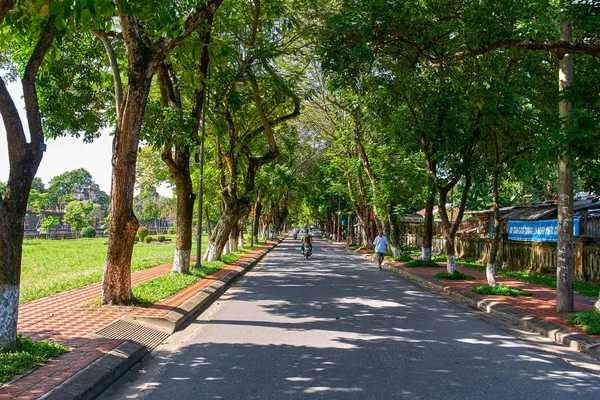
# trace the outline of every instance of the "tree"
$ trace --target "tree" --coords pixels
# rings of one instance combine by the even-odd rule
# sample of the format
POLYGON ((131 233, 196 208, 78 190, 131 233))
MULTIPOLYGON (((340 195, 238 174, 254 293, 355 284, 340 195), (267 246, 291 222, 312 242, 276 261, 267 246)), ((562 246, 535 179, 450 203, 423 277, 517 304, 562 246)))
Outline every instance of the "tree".
POLYGON ((36 2, 23 2, 9 14, 14 5, 12 1, 3 1, 0 10, 0 20, 3 68, 10 67, 5 60, 11 59, 11 53, 21 55, 14 58, 13 70, 18 69, 26 108, 30 139, 28 143, 22 120, 6 86, 4 78, 0 78, 0 110, 6 131, 9 154, 9 165, 10 171, 5 194, 0 196, 0 275, 0 314, 4 316, 0 321, 0 349, 14 349, 16 345, 17 312, 19 300, 19 292, 24 221, 30 189, 38 167, 42 159, 44 147, 44 137, 40 115, 36 84, 39 69, 51 47, 57 32, 56 21, 58 13, 50 13, 48 7, 36 2), (5 19, 8 14, 10 17, 9 22, 5 19))
POLYGON ((120 69, 113 45, 108 38, 108 29, 98 29, 94 23, 93 31, 105 46, 112 71, 115 90, 116 129, 113 149, 113 171, 111 185, 111 192, 109 242, 106 265, 104 270, 102 304, 129 304, 132 300, 130 267, 135 235, 139 224, 133 212, 133 201, 137 152, 146 104, 150 91, 153 76, 174 48, 206 21, 211 18, 224 0, 209 0, 198 5, 178 9, 176 4, 153 1, 149 4, 118 3, 114 11, 118 18, 124 45, 127 62, 127 89, 123 90, 120 69), (183 20, 180 15, 187 15, 183 20))
POLYGON ((32 183, 32 190, 36 190, 39 193, 44 193, 47 191, 46 190, 45 186, 40 177, 35 177, 32 183))
MULTIPOLYGON (((227 32, 234 31, 241 42, 239 51, 235 53, 236 60, 231 60, 227 70, 215 77, 221 87, 214 111, 219 112, 216 137, 222 194, 223 212, 211 235, 204 259, 208 261, 218 259, 230 237, 230 233, 251 210, 251 202, 254 194, 256 174, 261 167, 274 161, 280 154, 275 136, 276 127, 300 115, 300 99, 290 86, 296 82, 282 79, 283 71, 292 67, 282 62, 281 57, 290 52, 299 38, 282 25, 281 6, 286 1, 274 2, 264 5, 255 0, 251 19, 240 24, 225 24, 227 32), (249 84, 243 91, 236 91, 235 81, 238 74, 243 75, 249 84), (279 47, 285 43, 285 50, 279 47)), ((228 32, 223 38, 229 40, 228 32)), ((220 23, 231 22, 221 20, 220 23)))
POLYGON ((91 201, 87 200, 80 201, 74 200, 67 204, 65 208, 65 212, 63 220, 70 225, 73 231, 80 231, 84 227, 89 225, 93 218, 94 205, 91 201))
POLYGON ((55 226, 59 225, 60 222, 58 218, 53 216, 49 216, 45 218, 44 218, 42 222, 41 229, 42 231, 47 233, 49 234, 53 230, 55 226))

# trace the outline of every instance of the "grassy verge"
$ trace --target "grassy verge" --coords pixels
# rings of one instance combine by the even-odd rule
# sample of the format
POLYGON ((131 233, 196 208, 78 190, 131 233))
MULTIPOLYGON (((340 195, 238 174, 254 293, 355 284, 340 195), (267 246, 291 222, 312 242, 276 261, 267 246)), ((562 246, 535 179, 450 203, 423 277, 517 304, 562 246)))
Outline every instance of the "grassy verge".
MULTIPOLYGON (((543 275, 528 273, 527 272, 496 269, 496 275, 512 278, 526 282, 538 284, 549 288, 556 289, 556 277, 552 277, 543 275)), ((597 297, 600 291, 600 287, 597 286, 590 283, 582 282, 574 282, 574 291, 579 294, 592 297, 597 297)), ((470 261, 458 259, 457 264, 483 272, 486 272, 486 266, 470 261)))
MULTIPOLYGON (((103 271, 106 259, 107 245, 105 244, 106 238, 99 238, 95 239, 61 240, 47 240, 37 239, 24 241, 23 252, 21 287, 21 303, 101 281, 103 271)), ((175 248, 174 239, 172 242, 157 244, 135 244, 132 259, 132 270, 135 271, 155 266, 172 261, 175 248)), ((191 252, 195 255, 195 245, 191 252)), ((204 245, 209 240, 203 240, 204 245)))
POLYGON ((403 262, 409 262, 413 260, 413 258, 408 255, 404 254, 401 255, 396 257, 391 256, 388 258, 392 261, 403 262))
POLYGON ((445 272, 441 272, 435 275, 434 277, 438 279, 451 280, 473 280, 477 279, 469 275, 464 274, 458 271, 454 271, 453 273, 445 272))
POLYGON ((68 351, 67 347, 56 343, 52 343, 45 340, 36 342, 29 338, 23 337, 19 334, 17 338, 17 346, 16 350, 4 353, 0 353, 0 384, 8 381, 15 375, 25 372, 31 369, 42 362, 58 356, 68 351))
MULTIPOLYGON (((244 247, 233 253, 222 255, 220 261, 207 262, 203 262, 200 270, 195 269, 192 264, 189 274, 168 274, 146 281, 132 287, 135 302, 135 306, 148 307, 177 293, 201 279, 214 273, 228 265, 241 259, 243 255, 264 244, 264 242, 260 242, 252 246, 244 247)), ((100 303, 100 299, 96 299, 92 304, 96 305, 100 303)))
POLYGON ((473 292, 484 295, 510 296, 516 297, 523 296, 532 296, 532 293, 527 291, 506 286, 502 284, 499 284, 495 287, 491 287, 486 285, 478 286, 473 289, 473 292))
POLYGON ((413 268, 417 268, 421 267, 426 268, 437 268, 441 267, 434 261, 413 260, 410 261, 405 263, 404 266, 406 267, 413 268))
POLYGON ((588 311, 574 314, 572 314, 566 317, 566 321, 568 324, 578 326, 588 334, 593 335, 600 335, 600 312, 592 310, 588 311))
MULTIPOLYGON (((149 307, 162 300, 166 299, 198 281, 203 278, 214 273, 223 268, 226 264, 221 261, 213 261, 211 262, 203 262, 201 270, 196 269, 191 266, 189 274, 166 274, 150 280, 141 283, 132 287, 132 291, 135 299, 135 305, 143 307, 149 307)), ((97 299, 94 303, 99 304, 101 300, 97 299)))

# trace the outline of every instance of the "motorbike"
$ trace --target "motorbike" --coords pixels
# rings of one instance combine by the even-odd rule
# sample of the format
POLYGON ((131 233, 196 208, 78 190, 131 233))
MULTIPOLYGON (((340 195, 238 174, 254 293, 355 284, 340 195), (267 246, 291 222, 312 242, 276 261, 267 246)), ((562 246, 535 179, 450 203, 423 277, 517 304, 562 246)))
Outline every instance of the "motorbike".
POLYGON ((312 255, 312 245, 305 245, 304 247, 303 254, 306 259, 311 255, 312 255))

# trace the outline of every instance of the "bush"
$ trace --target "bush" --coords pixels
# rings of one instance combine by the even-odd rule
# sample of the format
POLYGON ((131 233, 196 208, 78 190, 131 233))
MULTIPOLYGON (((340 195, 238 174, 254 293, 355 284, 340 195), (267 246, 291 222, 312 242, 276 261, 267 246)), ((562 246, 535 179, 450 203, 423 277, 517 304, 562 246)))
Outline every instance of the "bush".
POLYGON ((458 271, 454 271, 453 273, 446 272, 442 272, 438 273, 434 276, 436 279, 455 280, 474 280, 475 278, 469 275, 464 274, 458 271))
POLYGON ((149 235, 149 231, 148 228, 144 227, 139 227, 137 233, 140 239, 140 240, 145 241, 145 238, 149 235))
POLYGON ((406 254, 401 254, 400 256, 392 257, 389 258, 393 261, 402 262, 409 262, 413 260, 413 258, 406 254))
POLYGON ((527 291, 510 287, 499 283, 496 287, 486 286, 485 285, 474 287, 473 292, 480 294, 486 295, 509 296, 517 297, 522 296, 532 296, 532 293, 527 291))
POLYGON ((569 324, 578 326, 588 334, 592 335, 596 335, 600 334, 600 312, 593 310, 588 311, 570 315, 566 317, 566 322, 569 324))
POLYGON ((138 243, 140 240, 139 236, 136 235, 134 239, 134 243, 138 243))
POLYGON ((81 229, 80 236, 83 238, 95 238, 96 236, 96 231, 93 227, 89 226, 87 226, 81 229))
POLYGON ((163 243, 161 242, 165 242, 165 236, 161 235, 158 235, 157 237, 157 241, 163 243))
POLYGON ((432 268, 436 268, 440 267, 437 263, 433 261, 413 260, 408 262, 407 262, 403 265, 406 267, 416 268, 423 267, 428 268, 426 267, 432 268))
POLYGON ((146 243, 150 243, 154 240, 153 239, 151 236, 147 236, 147 238, 146 236, 144 240, 145 242, 146 243))
POLYGON ((173 235, 171 234, 176 234, 176 228, 174 227, 169 227, 167 233, 173 235))

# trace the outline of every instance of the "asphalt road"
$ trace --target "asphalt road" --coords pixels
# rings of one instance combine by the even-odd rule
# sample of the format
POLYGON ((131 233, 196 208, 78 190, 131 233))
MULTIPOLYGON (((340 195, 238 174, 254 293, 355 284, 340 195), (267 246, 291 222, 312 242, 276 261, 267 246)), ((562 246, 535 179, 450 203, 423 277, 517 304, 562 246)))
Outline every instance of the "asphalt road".
POLYGON ((138 367, 106 392, 101 399, 278 399, 545 399, 600 399, 600 378, 590 371, 565 362, 561 356, 541 350, 478 317, 476 313, 454 304, 446 298, 386 271, 379 271, 374 263, 323 241, 316 241, 312 258, 305 260, 300 253, 298 240, 287 239, 186 329, 176 334, 138 367))

